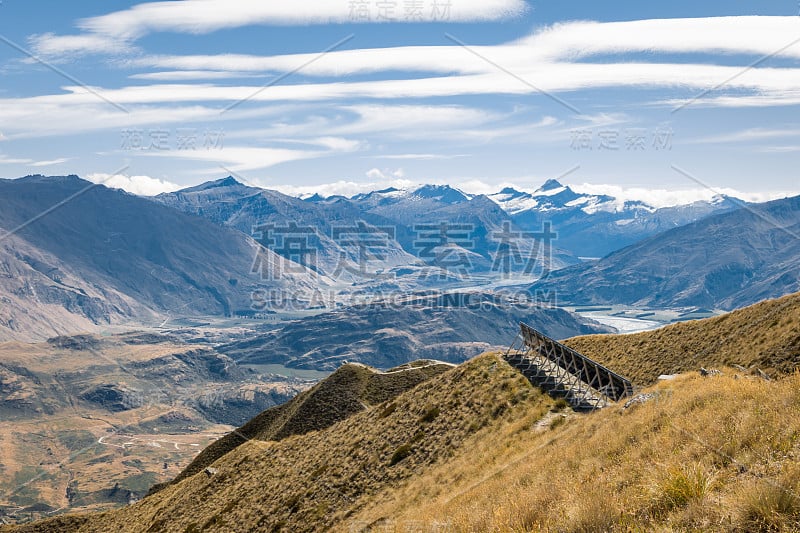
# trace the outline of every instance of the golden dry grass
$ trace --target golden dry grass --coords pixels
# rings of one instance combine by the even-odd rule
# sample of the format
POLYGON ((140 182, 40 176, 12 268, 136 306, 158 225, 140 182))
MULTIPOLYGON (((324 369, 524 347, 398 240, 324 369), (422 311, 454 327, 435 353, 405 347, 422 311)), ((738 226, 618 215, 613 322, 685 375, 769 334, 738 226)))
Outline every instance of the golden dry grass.
POLYGON ((459 455, 380 497, 337 529, 345 531, 380 522, 389 531, 405 531, 412 526, 428 532, 436 524, 458 532, 565 531, 800 531, 800 374, 773 383, 728 371, 721 377, 702 378, 696 372, 657 385, 648 391, 659 394, 654 400, 626 409, 614 408, 586 416, 570 416, 554 429, 529 431, 529 420, 505 420, 459 455))
POLYGON ((21 531, 316 531, 441 531, 474 532, 558 531, 800 531, 800 373, 771 382, 726 368, 723 375, 705 378, 693 372, 646 389, 656 397, 624 410, 619 405, 590 415, 578 415, 535 393, 495 356, 484 356, 398 397, 394 411, 383 405, 357 415, 326 430, 275 442, 249 442, 213 465, 219 471, 211 476, 201 473, 126 509, 42 524, 21 531), (465 385, 488 383, 494 393, 466 394, 465 385), (405 445, 410 453, 396 461, 393 457, 405 445), (439 415, 431 415, 433 402, 440 407, 439 415))
POLYGON ((496 354, 487 354, 422 383, 410 391, 322 430, 288 437, 278 442, 250 441, 238 447, 213 463, 214 475, 201 472, 124 509, 92 516, 88 519, 70 517, 21 528, 20 531, 36 531, 35 527, 64 531, 189 531, 208 530, 231 531, 315 531, 338 524, 392 486, 423 473, 433 465, 461 454, 479 434, 490 438, 491 427, 501 419, 537 420, 547 413, 554 402, 531 387, 527 381, 496 354))
POLYGON ((452 368, 451 364, 429 361, 421 361, 416 364, 409 364, 384 372, 359 364, 346 364, 312 388, 299 394, 289 401, 264 411, 236 430, 226 435, 207 447, 173 480, 153 487, 150 493, 155 493, 169 484, 173 484, 199 472, 227 453, 249 440, 278 441, 293 435, 300 435, 312 431, 324 429, 361 411, 389 400, 423 382, 452 368))
POLYGON ((702 365, 708 366, 753 365, 773 375, 790 374, 800 367, 800 292, 779 299, 767 301, 718 317, 675 324, 653 331, 624 335, 593 335, 568 339, 565 344, 603 363, 632 380, 636 385, 652 384, 659 375, 696 370, 702 365))

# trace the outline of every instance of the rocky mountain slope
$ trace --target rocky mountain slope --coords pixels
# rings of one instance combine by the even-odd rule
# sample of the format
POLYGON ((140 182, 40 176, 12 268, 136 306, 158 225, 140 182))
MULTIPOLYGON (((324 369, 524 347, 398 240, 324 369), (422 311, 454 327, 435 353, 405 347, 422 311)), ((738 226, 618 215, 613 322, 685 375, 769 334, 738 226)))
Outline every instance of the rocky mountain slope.
POLYGON ((352 275, 361 271, 360 257, 365 251, 359 248, 359 243, 373 249, 377 257, 371 258, 370 271, 387 270, 399 265, 416 265, 419 261, 404 251, 394 238, 391 222, 379 217, 369 217, 365 221, 362 213, 348 201, 328 202, 323 205, 305 201, 278 192, 246 186, 229 177, 171 193, 162 194, 152 198, 157 202, 185 212, 204 217, 220 225, 237 229, 244 234, 254 236, 269 249, 290 260, 308 267, 321 276, 352 282, 359 276, 352 275), (367 225, 359 229, 358 222, 362 222, 367 225), (389 234, 382 232, 385 227, 389 234))
POLYGON ((800 196, 757 205, 718 215, 660 234, 612 254, 596 262, 586 263, 555 272, 532 286, 533 291, 555 291, 560 302, 604 304, 614 303, 658 307, 696 306, 729 310, 800 290, 800 196))
MULTIPOLYGON (((796 502, 800 456, 800 378, 795 370, 800 361, 796 343, 799 294, 789 298, 765 303, 718 318, 671 326, 666 335, 659 331, 630 336, 591 337, 570 342, 603 345, 599 361, 633 370, 644 353, 655 359, 676 344, 676 332, 682 332, 694 356, 684 364, 698 368, 715 364, 769 364, 771 356, 752 356, 748 350, 758 342, 751 331, 737 325, 763 319, 762 337, 776 339, 766 353, 780 352, 785 365, 774 365, 771 381, 749 370, 726 367, 715 373, 689 372, 644 389, 633 401, 589 414, 578 414, 542 395, 496 354, 486 354, 432 378, 393 399, 365 409, 325 429, 278 440, 250 439, 215 461, 211 467, 162 490, 129 507, 107 513, 61 517, 12 531, 140 531, 145 530, 274 531, 397 531, 442 528, 459 531, 553 530, 582 531, 648 530, 679 531, 794 531, 800 524, 800 502, 796 502), (717 351, 722 329, 731 335, 725 342, 742 344, 738 352, 717 351), (604 353, 620 353, 615 360, 604 360, 604 353), (644 346, 639 353, 625 350, 636 345, 644 346)), ((657 369, 647 369, 638 378, 650 382, 657 369)))
MULTIPOLYGON (((75 176, 59 177, 30 176, 15 180, 0 180, 0 287, 4 304, 0 313, 0 339, 30 337, 50 327, 49 337, 58 323, 70 329, 58 333, 73 332, 76 325, 109 323, 121 318, 150 319, 154 316, 229 315, 251 306, 251 293, 263 284, 259 274, 253 272, 255 260, 275 264, 283 261, 242 233, 123 192, 92 184, 75 176)), ((290 275, 269 282, 269 286, 311 286, 309 273, 295 267, 290 275)))
POLYGON ((344 362, 358 362, 385 369, 415 360, 428 358, 460 363, 493 347, 505 347, 510 345, 519 322, 524 321, 557 338, 564 338, 583 334, 607 332, 611 329, 561 309, 546 307, 483 293, 417 294, 335 311, 295 321, 273 331, 219 347, 220 351, 241 363, 254 364, 278 363, 295 368, 333 370, 344 362))
POLYGON ((106 285, 89 283, 83 278, 82 273, 52 254, 42 250, 15 235, 11 235, 0 240, 0 340, 11 340, 26 341, 40 340, 66 332, 87 331, 99 324, 107 324, 121 321, 133 315, 144 320, 154 320, 157 314, 133 298, 106 285))

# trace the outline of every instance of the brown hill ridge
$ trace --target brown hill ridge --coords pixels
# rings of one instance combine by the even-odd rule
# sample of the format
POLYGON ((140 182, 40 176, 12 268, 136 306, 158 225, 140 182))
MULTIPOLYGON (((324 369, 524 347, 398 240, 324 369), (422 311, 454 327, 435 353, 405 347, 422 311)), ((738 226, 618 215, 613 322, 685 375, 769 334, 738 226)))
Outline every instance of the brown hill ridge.
POLYGON ((346 364, 309 390, 300 394, 288 402, 263 412, 241 427, 206 447, 176 479, 170 483, 154 486, 150 493, 157 492, 166 486, 198 473, 227 453, 251 439, 263 441, 279 441, 289 437, 323 429, 366 409, 391 399, 430 378, 451 369, 454 365, 436 361, 421 360, 382 372, 357 363, 346 364))
POLYGON ((490 354, 480 357, 428 380, 396 398, 360 412, 326 429, 288 437, 278 441, 249 440, 215 461, 210 473, 202 472, 169 486, 131 506, 108 513, 58 518, 23 527, 19 531, 275 531, 316 531, 340 524, 353 511, 362 507, 376 495, 457 454, 493 422, 510 416, 541 418, 554 402, 541 394, 497 355, 490 354))

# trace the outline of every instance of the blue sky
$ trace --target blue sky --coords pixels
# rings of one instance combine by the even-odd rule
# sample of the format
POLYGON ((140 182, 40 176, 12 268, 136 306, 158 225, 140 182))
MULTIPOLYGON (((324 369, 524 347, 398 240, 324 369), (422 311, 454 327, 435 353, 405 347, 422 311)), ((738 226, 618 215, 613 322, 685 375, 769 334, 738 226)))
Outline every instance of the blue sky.
POLYGON ((73 173, 147 195, 233 174, 248 183, 293 193, 352 193, 393 184, 448 183, 476 193, 493 192, 507 185, 530 189, 555 176, 579 189, 630 196, 693 199, 728 191, 756 201, 800 192, 797 170, 800 159, 800 7, 797 2, 529 2, 518 0, 300 0, 289 3, 234 0, 189 0, 166 2, 47 2, 4 0, 0 6, 0 177, 73 173))

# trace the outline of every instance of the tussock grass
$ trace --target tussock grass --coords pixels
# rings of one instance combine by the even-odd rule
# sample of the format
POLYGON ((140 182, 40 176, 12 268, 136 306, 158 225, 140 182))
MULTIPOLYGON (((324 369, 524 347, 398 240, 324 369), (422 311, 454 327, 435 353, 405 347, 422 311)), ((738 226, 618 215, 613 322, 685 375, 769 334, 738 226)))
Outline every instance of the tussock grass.
POLYGON ((701 366, 729 366, 737 364, 746 367, 754 366, 774 376, 789 374, 800 368, 800 292, 779 299, 767 301, 718 317, 675 324, 653 331, 624 335, 593 335, 573 338, 564 343, 590 357, 599 361, 632 380, 637 385, 650 385, 662 374, 670 374, 696 370, 701 366))
POLYGON ((771 382, 725 368, 723 376, 704 378, 694 372, 647 389, 657 394, 654 400, 623 410, 618 407, 590 415, 569 415, 551 431, 528 431, 526 420, 517 432, 513 420, 489 432, 467 452, 427 472, 355 516, 354 521, 370 523, 373 517, 391 517, 398 533, 414 522, 448 524, 451 531, 475 532, 546 531, 800 531, 800 393, 800 373, 771 382), (436 498, 414 498, 414 494, 424 490, 436 498))

